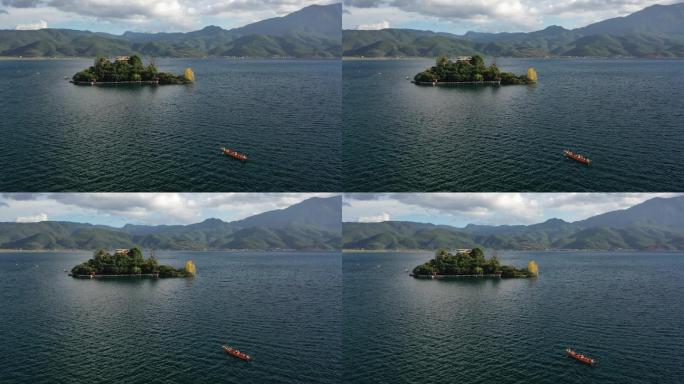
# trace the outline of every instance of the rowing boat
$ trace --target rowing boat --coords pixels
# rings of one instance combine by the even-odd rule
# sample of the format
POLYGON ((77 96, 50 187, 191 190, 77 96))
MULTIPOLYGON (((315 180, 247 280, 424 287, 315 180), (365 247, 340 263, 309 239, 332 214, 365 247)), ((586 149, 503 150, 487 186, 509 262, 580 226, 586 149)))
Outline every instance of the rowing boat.
POLYGON ((578 154, 566 149, 563 152, 566 157, 579 162, 586 165, 590 165, 591 164, 591 160, 580 154, 578 154))
POLYGON ((566 348, 565 350, 568 356, 588 365, 592 365, 596 364, 596 360, 587 356, 583 354, 581 354, 569 348, 566 348))
POLYGON ((224 352, 232 356, 242 360, 245 361, 251 361, 251 357, 245 353, 238 350, 229 346, 224 345, 223 348, 224 352))
POLYGON ((221 152, 229 156, 242 161, 246 161, 247 160, 247 156, 246 155, 230 149, 223 147, 221 147, 221 152))

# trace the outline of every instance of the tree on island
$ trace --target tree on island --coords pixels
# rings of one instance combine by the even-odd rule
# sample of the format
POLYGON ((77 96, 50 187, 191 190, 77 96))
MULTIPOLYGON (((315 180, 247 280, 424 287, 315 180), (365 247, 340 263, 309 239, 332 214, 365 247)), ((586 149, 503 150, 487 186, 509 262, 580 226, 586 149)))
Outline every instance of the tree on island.
POLYGON ((414 76, 414 81, 418 83, 437 83, 441 82, 454 83, 458 83, 499 82, 503 85, 526 84, 537 83, 537 76, 536 72, 533 68, 529 68, 526 75, 517 76, 511 73, 500 71, 496 64, 486 65, 482 56, 476 55, 475 56, 462 58, 453 61, 444 56, 437 57, 436 65, 414 76))
POLYGON ((447 249, 441 249, 437 250, 433 259, 414 268, 413 275, 418 277, 423 276, 436 276, 440 275, 449 276, 473 276, 496 275, 504 278, 527 277, 536 277, 538 274, 538 265, 533 261, 529 263, 527 268, 519 269, 511 266, 501 265, 498 259, 495 255, 487 259, 481 248, 474 248, 471 250, 460 250, 454 254, 450 253, 447 249))
POLYGON ((154 64, 144 65, 141 58, 137 55, 117 58, 111 61, 103 57, 97 57, 91 67, 75 74, 72 79, 77 83, 95 83, 100 82, 109 83, 152 82, 160 84, 188 84, 194 82, 195 78, 194 73, 191 68, 186 68, 183 75, 175 75, 158 71, 154 64))
POLYGON ((129 250, 120 250, 111 254, 104 250, 100 250, 96 251, 91 259, 72 268, 71 272, 73 276, 114 275, 157 275, 160 277, 190 277, 196 275, 196 269, 192 261, 186 262, 185 267, 179 269, 166 265, 159 265, 158 261, 155 256, 145 259, 140 248, 135 247, 129 250))

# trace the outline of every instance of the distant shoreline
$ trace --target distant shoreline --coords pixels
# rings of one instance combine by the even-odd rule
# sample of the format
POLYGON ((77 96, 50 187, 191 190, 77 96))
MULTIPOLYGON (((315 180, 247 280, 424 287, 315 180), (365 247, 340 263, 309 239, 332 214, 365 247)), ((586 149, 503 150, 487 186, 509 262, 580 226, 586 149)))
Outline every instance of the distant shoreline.
MULTIPOLYGON (((583 252, 620 252, 643 253, 647 252, 658 253, 679 253, 684 252, 684 250, 649 250, 627 249, 606 250, 598 249, 551 249, 529 250, 503 249, 495 249, 499 252, 549 252, 560 253, 583 252)), ((356 249, 343 249, 341 253, 419 253, 434 253, 436 249, 386 249, 378 250, 356 249)))
MULTIPOLYGON (((169 59, 173 60, 184 59, 209 60, 229 60, 233 61, 248 60, 270 60, 274 61, 283 60, 312 61, 333 61, 340 60, 340 57, 334 58, 309 58, 287 57, 232 57, 228 56, 224 57, 220 56, 207 56, 203 57, 155 57, 158 59, 169 59)), ((80 56, 72 57, 27 57, 5 56, 0 56, 0 61, 52 61, 75 60, 87 60, 92 61, 94 57, 78 57, 80 56)))
POLYGON ((86 60, 84 59, 92 60, 92 57, 26 57, 4 56, 0 56, 0 61, 47 61, 70 60, 86 60))
POLYGON ((434 57, 367 57, 347 56, 343 56, 342 59, 344 61, 382 61, 403 60, 407 61, 416 60, 434 60, 434 57))
MULTIPOLYGON (((211 252, 234 253, 254 252, 277 253, 290 253, 294 252, 311 253, 337 253, 342 252, 339 250, 302 250, 292 249, 270 250, 248 249, 243 249, 235 250, 237 249, 214 250, 177 250, 155 249, 156 252, 211 252)), ((80 252, 92 252, 92 249, 38 249, 34 250, 20 249, 0 249, 0 253, 57 253, 80 252)))
MULTIPOLYGON (((664 61, 680 61, 684 60, 684 57, 656 57, 652 58, 638 57, 626 57, 578 56, 546 56, 524 57, 502 56, 492 56, 486 55, 485 57, 501 59, 507 59, 528 60, 532 59, 537 60, 553 60, 557 59, 566 60, 616 60, 641 60, 664 61)), ((434 60, 438 56, 418 57, 369 57, 347 56, 343 56, 341 61, 401 61, 434 60)))
POLYGON ((428 252, 432 253, 436 250, 432 249, 424 249, 426 250, 418 249, 384 249, 380 250, 358 249, 343 249, 341 253, 392 253, 396 252, 413 253, 417 253, 428 252))

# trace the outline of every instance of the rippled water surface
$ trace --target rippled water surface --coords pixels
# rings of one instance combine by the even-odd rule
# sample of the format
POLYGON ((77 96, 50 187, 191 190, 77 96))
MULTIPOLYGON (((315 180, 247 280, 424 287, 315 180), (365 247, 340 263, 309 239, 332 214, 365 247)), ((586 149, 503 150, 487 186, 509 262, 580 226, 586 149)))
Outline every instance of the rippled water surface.
POLYGON ((185 260, 193 259, 198 269, 198 276, 193 279, 79 280, 68 277, 64 270, 87 258, 90 254, 38 253, 0 253, 0 294, 2 305, 0 320, 0 383, 95 383, 99 382, 154 383, 339 383, 341 280, 340 256, 336 253, 193 253, 175 252, 158 255, 161 262, 182 267, 185 260), (246 363, 224 354, 220 346, 226 342, 252 355, 254 361, 246 363))
POLYGON ((531 258, 538 262, 541 275, 536 279, 494 280, 420 280, 409 277, 406 271, 429 259, 432 255, 415 253, 343 254, 343 375, 350 383, 443 383, 447 382, 498 383, 676 383, 684 376, 684 298, 684 254, 662 253, 634 253, 532 252, 501 254, 503 262, 524 266, 531 258), (585 366, 565 356, 563 351, 567 345, 598 359, 596 367, 585 366))
POLYGON ((498 66, 503 70, 523 74, 529 66, 536 67, 540 81, 535 86, 462 86, 455 88, 417 87, 405 79, 432 65, 432 60, 379 61, 347 61, 343 63, 343 170, 345 191, 581 191, 684 190, 684 157, 681 150, 684 146, 684 66, 683 61, 557 59, 549 60, 498 59, 498 66), (588 156, 594 163, 589 168, 563 157, 562 152, 566 147, 588 156))
POLYGON ((104 87, 74 86, 63 79, 92 64, 90 60, 42 61, 0 61, 0 191, 332 191, 340 189, 341 64, 336 61, 237 60, 156 60, 161 71, 181 73, 184 67, 193 67, 197 83, 191 86, 126 86, 104 87), (219 148, 224 145, 248 154, 250 160, 245 164, 219 154, 219 148))

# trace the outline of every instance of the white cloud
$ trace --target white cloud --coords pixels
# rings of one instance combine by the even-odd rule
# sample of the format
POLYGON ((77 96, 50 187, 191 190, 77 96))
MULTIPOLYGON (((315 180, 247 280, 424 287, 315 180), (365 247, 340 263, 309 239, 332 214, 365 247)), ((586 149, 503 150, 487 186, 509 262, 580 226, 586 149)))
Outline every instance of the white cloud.
POLYGON ((375 222, 380 222, 389 221, 391 218, 390 214, 386 212, 381 213, 381 214, 373 216, 366 216, 360 217, 358 218, 358 222, 366 223, 375 222))
MULTIPOLYGON (((482 0, 476 1, 466 0, 346 0, 345 4, 351 17, 366 13, 369 9, 376 8, 387 10, 388 15, 397 13, 397 11, 413 15, 414 22, 434 20, 481 26, 488 29, 487 25, 496 23, 499 28, 503 26, 514 27, 521 29, 529 29, 541 26, 542 22, 537 8, 532 1, 514 0, 482 0)), ((389 16, 385 20, 394 25, 393 19, 389 16)))
POLYGON ((344 25, 348 28, 365 23, 372 23, 371 18, 384 13, 388 15, 384 18, 394 25, 398 25, 398 21, 405 21, 407 28, 417 24, 422 29, 431 29, 448 30, 447 26, 454 30, 464 31, 471 29, 483 31, 527 31, 539 29, 546 25, 560 23, 569 28, 577 27, 609 18, 624 16, 655 4, 672 4, 682 0, 480 0, 476 1, 468 0, 344 0, 346 12, 344 25), (427 23, 435 26, 426 28, 427 23), (412 20, 408 20, 407 16, 412 16, 412 20))
POLYGON ((386 29, 390 28, 390 22, 385 20, 375 23, 365 24, 361 24, 356 27, 357 30, 379 30, 386 29))
POLYGON ((228 221, 239 220, 263 212, 284 208, 315 196, 326 197, 336 195, 325 193, 5 193, 0 195, 0 221, 14 221, 16 216, 27 217, 38 217, 37 212, 58 220, 86 221, 92 223, 109 224, 113 221, 122 224, 126 223, 145 224, 186 224, 198 222, 213 217, 228 221))
POLYGON ((40 213, 40 214, 32 216, 20 216, 16 218, 15 222, 20 223, 32 223, 46 221, 48 220, 48 215, 45 213, 40 213))
MULTIPOLYGON (((53 25, 53 19, 64 20, 64 16, 68 16, 72 19, 64 22, 83 22, 96 24, 109 23, 123 25, 125 29, 158 31, 163 30, 171 31, 196 29, 207 25, 203 19, 210 18, 214 21, 222 19, 236 27, 266 18, 282 16, 313 4, 326 4, 332 1, 308 0, 120 0, 115 2, 102 0, 0 0, 0 4, 15 10, 34 9, 53 25)), ((28 29, 41 25, 28 22, 20 25, 28 29)))
POLYGON ((37 30, 44 29, 48 28, 48 23, 44 20, 40 20, 39 22, 33 23, 23 24, 19 24, 16 26, 16 30, 37 30))
POLYGON ((141 220, 161 214, 169 220, 180 222, 191 222, 201 220, 201 215, 194 198, 191 194, 169 193, 76 193, 74 194, 51 194, 49 198, 63 204, 90 210, 100 213, 128 217, 141 220))
POLYGON ((377 211, 388 212, 394 217, 398 217, 394 210, 398 210, 403 214, 409 214, 413 212, 419 212, 424 215, 445 215, 462 218, 466 217, 477 222, 490 222, 503 219, 519 222, 530 223, 543 219, 543 210, 538 201, 527 197, 521 193, 420 193, 416 194, 408 193, 390 193, 381 195, 380 200, 372 199, 363 199, 360 210, 366 216, 377 211))
POLYGON ((678 194, 668 193, 416 193, 383 193, 379 194, 345 194, 344 201, 343 220, 348 221, 360 221, 364 218, 370 218, 385 214, 391 215, 394 220, 420 221, 438 223, 449 223, 453 225, 462 226, 470 223, 495 225, 508 224, 531 224, 541 222, 551 218, 558 218, 568 221, 576 221, 610 211, 625 209, 655 197, 671 197, 678 194))

